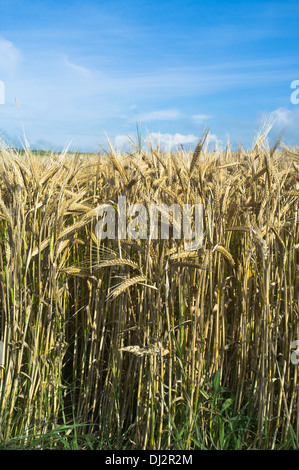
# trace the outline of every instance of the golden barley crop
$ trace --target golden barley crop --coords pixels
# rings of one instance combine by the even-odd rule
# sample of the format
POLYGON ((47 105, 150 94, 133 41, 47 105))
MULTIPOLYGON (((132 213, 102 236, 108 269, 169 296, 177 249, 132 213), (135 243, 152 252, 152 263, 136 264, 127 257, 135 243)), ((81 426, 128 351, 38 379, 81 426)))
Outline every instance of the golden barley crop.
POLYGON ((298 150, 278 142, 270 149, 263 134, 258 138, 252 150, 232 152, 228 145, 224 152, 209 153, 205 147, 206 131, 193 152, 162 153, 159 147, 146 151, 133 144, 132 152, 120 156, 108 139, 108 151, 96 155, 70 154, 39 156, 28 148, 23 152, 2 147, 0 164, 0 442, 9 442, 19 436, 25 445, 35 436, 45 435, 62 423, 80 424, 76 433, 97 436, 106 448, 122 445, 134 449, 166 449, 245 448, 250 449, 299 448, 299 394, 298 369, 291 345, 299 336, 299 260, 298 195, 299 189, 298 150), (120 195, 130 204, 141 204, 148 210, 150 203, 182 206, 197 203, 203 204, 203 243, 200 249, 187 251, 183 240, 173 237, 177 224, 171 216, 169 237, 138 239, 100 239, 95 236, 99 204, 108 204, 115 208, 120 195))

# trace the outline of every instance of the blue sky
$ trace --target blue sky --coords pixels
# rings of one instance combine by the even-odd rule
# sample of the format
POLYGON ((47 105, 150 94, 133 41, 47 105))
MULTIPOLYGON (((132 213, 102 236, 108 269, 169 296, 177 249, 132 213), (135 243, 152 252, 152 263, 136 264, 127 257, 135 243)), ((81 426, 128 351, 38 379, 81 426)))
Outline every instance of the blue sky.
POLYGON ((5 104, 0 104, 0 131, 9 143, 16 145, 23 139, 23 125, 28 142, 32 148, 59 150, 69 144, 80 151, 97 151, 105 142, 105 131, 119 150, 126 144, 128 135, 135 137, 137 122, 144 138, 150 136, 154 143, 159 137, 161 144, 176 146, 181 143, 187 148, 194 146, 204 127, 210 127, 210 145, 225 146, 228 136, 232 145, 251 146, 264 119, 273 119, 272 140, 285 130, 285 140, 293 144, 299 144, 299 104, 291 103, 291 82, 299 79, 299 1, 187 1, 142 0, 112 1, 32 1, 0 0, 0 80, 5 84, 5 104))

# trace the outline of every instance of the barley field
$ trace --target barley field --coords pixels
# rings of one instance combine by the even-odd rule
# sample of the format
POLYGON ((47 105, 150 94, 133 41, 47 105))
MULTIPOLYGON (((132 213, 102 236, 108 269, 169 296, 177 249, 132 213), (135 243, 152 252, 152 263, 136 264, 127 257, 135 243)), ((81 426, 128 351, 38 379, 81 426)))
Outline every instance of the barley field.
POLYGON ((250 150, 231 151, 229 144, 224 151, 208 152, 205 143, 207 133, 203 134, 194 151, 163 152, 152 145, 146 150, 132 141, 132 150, 120 155, 108 140, 107 149, 95 154, 39 154, 27 148, 23 152, 2 146, 0 153, 0 336, 2 346, 0 372, 0 449, 53 449, 299 449, 299 396, 298 365, 291 343, 299 339, 299 251, 298 203, 299 189, 299 150, 279 140, 270 146, 266 132, 259 134, 250 150), (115 206, 120 195, 125 196, 129 204, 203 204, 203 246, 197 251, 185 251, 183 239, 99 239, 96 235, 97 207, 105 202, 115 206))

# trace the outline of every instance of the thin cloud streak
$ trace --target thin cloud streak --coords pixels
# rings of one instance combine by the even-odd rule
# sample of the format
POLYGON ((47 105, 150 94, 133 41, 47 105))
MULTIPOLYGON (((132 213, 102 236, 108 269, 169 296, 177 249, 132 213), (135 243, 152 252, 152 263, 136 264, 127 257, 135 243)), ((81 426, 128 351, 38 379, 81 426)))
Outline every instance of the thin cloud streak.
POLYGON ((7 40, 3 38, 0 38, 0 68, 1 74, 6 74, 7 72, 11 72, 15 70, 21 58, 21 52, 16 48, 12 42, 7 40))
POLYGON ((142 122, 159 121, 178 120, 181 116, 181 112, 175 109, 165 109, 167 110, 162 110, 152 111, 136 115, 131 120, 135 122, 142 122))
POLYGON ((91 73, 91 71, 85 67, 82 66, 74 63, 69 60, 68 56, 67 56, 63 58, 63 61, 66 66, 72 70, 73 70, 80 73, 89 74, 91 73))

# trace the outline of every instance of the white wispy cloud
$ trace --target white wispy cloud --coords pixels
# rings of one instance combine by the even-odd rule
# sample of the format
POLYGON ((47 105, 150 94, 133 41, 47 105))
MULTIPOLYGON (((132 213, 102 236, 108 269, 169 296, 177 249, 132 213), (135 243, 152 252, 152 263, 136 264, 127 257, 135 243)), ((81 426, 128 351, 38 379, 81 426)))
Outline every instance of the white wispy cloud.
POLYGON ((207 138, 207 146, 208 148, 209 144, 214 144, 215 148, 219 149, 220 151, 222 148, 222 140, 217 137, 217 135, 213 134, 209 134, 207 138))
MULTIPOLYGON (((142 142, 147 145, 150 141, 155 147, 158 143, 162 147, 169 149, 176 147, 180 144, 185 145, 190 144, 194 144, 198 141, 198 137, 191 134, 185 135, 178 133, 173 134, 167 133, 162 133, 151 132, 147 136, 142 142)), ((128 147, 131 143, 130 138, 134 141, 136 141, 136 136, 132 135, 120 135, 115 136, 114 142, 117 149, 122 149, 128 147)))
POLYGON ((212 116, 204 114, 195 114, 197 115, 192 115, 191 118, 196 122, 202 122, 210 119, 212 116))
POLYGON ((159 110, 142 113, 138 115, 134 116, 134 121, 143 122, 158 121, 162 121, 175 120, 181 117, 181 114, 179 110, 173 109, 167 109, 163 110, 159 110))
POLYGON ((280 107, 270 112, 260 114, 259 118, 256 122, 259 127, 258 135, 268 132, 270 139, 276 139, 282 132, 285 139, 289 140, 289 142, 293 141, 297 146, 298 138, 299 107, 299 106, 294 106, 290 108, 286 107, 280 107))
MULTIPOLYGON (((147 141, 150 141, 155 144, 159 143, 161 147, 163 147, 167 149, 171 149, 176 147, 180 145, 186 146, 190 144, 190 147, 194 147, 194 145, 199 141, 199 137, 192 134, 188 134, 186 135, 178 133, 173 134, 167 133, 159 133, 151 132, 148 136, 147 141)), ((211 149, 215 148, 222 149, 222 139, 218 138, 216 134, 212 134, 210 133, 207 138, 205 145, 207 149, 211 150, 211 149)))
POLYGON ((83 66, 76 64, 73 62, 69 60, 68 56, 65 56, 63 59, 64 64, 69 68, 77 72, 83 73, 86 74, 90 74, 90 70, 83 66))
POLYGON ((288 108, 280 107, 272 112, 271 115, 272 120, 273 118, 273 123, 278 126, 289 126, 293 124, 295 119, 296 115, 298 115, 298 112, 289 110, 288 108))
MULTIPOLYGON (((117 74, 108 72, 100 77, 100 88, 105 93, 134 93, 135 98, 142 96, 146 93, 148 98, 161 96, 168 98, 172 97, 213 94, 225 91, 251 88, 255 86, 261 87, 285 82, 289 76, 294 76, 294 67, 290 58, 288 63, 279 58, 275 60, 267 60, 264 65, 261 61, 250 60, 241 62, 221 62, 206 66, 190 66, 172 67, 136 73, 117 74)), ((152 120, 158 118, 160 112, 160 119, 164 119, 164 112, 171 119, 176 119, 180 116, 177 109, 141 113, 140 119, 152 120)))
POLYGON ((13 71, 16 67, 21 57, 21 54, 19 50, 15 47, 13 43, 3 38, 0 38, 0 68, 1 72, 13 71))
POLYGON ((164 146, 167 148, 172 148, 181 144, 183 145, 190 144, 195 144, 198 139, 198 137, 192 134, 184 135, 178 133, 172 134, 168 133, 164 133, 166 134, 153 132, 149 134, 148 139, 152 142, 156 144, 158 143, 162 146, 164 146))
MULTIPOLYGON (((147 136, 142 142, 147 145, 151 142, 155 146, 159 144, 164 150, 176 148, 180 145, 184 146, 189 145, 192 147, 199 141, 199 137, 192 134, 185 134, 177 133, 173 134, 169 133, 151 132, 147 136)), ((136 141, 136 136, 132 135, 124 135, 120 134, 115 137, 114 142, 115 147, 120 150, 126 148, 128 148, 131 144, 131 140, 136 141)), ((210 133, 207 138, 206 143, 206 148, 215 148, 222 149, 222 140, 215 134, 210 133)))
POLYGON ((134 142, 136 139, 136 137, 129 135, 131 136, 125 135, 117 135, 114 140, 114 144, 117 149, 122 149, 128 147, 130 144, 130 136, 134 142))

